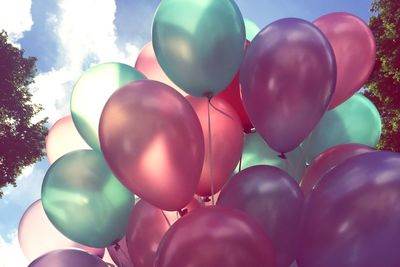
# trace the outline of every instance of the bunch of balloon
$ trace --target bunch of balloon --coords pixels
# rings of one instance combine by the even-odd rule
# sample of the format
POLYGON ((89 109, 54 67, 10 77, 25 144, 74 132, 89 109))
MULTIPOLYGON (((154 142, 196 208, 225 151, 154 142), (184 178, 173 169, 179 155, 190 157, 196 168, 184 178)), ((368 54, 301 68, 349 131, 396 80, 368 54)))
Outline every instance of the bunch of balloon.
POLYGON ((361 267, 372 266, 399 266, 400 259, 395 249, 399 244, 398 215, 400 195, 399 154, 374 150, 381 133, 381 122, 377 110, 369 100, 355 93, 364 83, 372 69, 375 56, 375 44, 370 30, 360 19, 348 13, 332 13, 311 22, 295 18, 277 20, 260 30, 253 22, 244 19, 234 0, 162 0, 155 14, 152 29, 152 41, 142 49, 133 67, 119 63, 105 63, 89 68, 75 84, 71 98, 71 115, 61 118, 51 129, 45 145, 51 165, 44 178, 40 200, 32 205, 21 220, 19 235, 21 246, 31 262, 30 266, 105 266, 107 262, 123 267, 170 267, 199 266, 253 267, 325 266, 361 267), (47 246, 34 246, 38 234, 47 246), (35 233, 30 229, 37 224, 42 225, 35 233), (105 247, 109 256, 101 261, 105 247), (135 195, 141 198, 135 204, 135 195))

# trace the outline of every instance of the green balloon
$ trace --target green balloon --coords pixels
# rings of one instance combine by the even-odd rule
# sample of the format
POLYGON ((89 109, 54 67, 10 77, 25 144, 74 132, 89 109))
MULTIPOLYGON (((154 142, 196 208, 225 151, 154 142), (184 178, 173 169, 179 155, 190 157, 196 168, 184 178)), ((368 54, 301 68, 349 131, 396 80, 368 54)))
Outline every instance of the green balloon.
MULTIPOLYGON (((249 167, 257 165, 268 165, 277 167, 287 172, 298 181, 300 180, 305 170, 306 166, 304 156, 300 147, 286 154, 286 160, 279 157, 279 153, 270 148, 267 144, 258 133, 250 133, 245 136, 245 140, 243 150, 241 164, 241 168, 242 170, 249 167)), ((240 162, 235 170, 236 174, 239 170, 240 162)))
POLYGON ((103 63, 90 68, 83 73, 73 88, 70 105, 72 118, 78 131, 85 141, 96 151, 101 151, 98 134, 98 130, 100 118, 103 108, 109 98, 116 90, 130 82, 138 80, 146 79, 144 75, 130 66, 122 63, 103 63))
POLYGON ((124 236, 130 213, 135 201, 134 195, 115 178, 111 172, 101 154, 91 150, 79 150, 68 153, 60 158, 51 165, 46 174, 42 186, 42 192, 41 196, 44 209, 49 219, 56 228, 67 237, 76 242, 93 247, 107 247, 124 236))
POLYGON ((324 151, 339 144, 354 143, 364 144, 373 147, 375 147, 379 141, 381 135, 382 127, 381 119, 378 111, 372 102, 367 98, 360 94, 356 94, 345 102, 334 109, 326 112, 319 123, 307 139, 302 143, 305 153, 307 162, 311 162, 314 158, 324 151))
POLYGON ((157 60, 164 71, 173 82, 188 93, 195 96, 211 96, 226 88, 238 71, 244 54, 245 36, 245 29, 243 19, 239 9, 233 0, 162 0, 156 12, 153 23, 152 36, 152 41, 157 60))
POLYGON ((246 38, 248 41, 252 41, 256 35, 257 35, 260 30, 260 28, 252 21, 246 18, 244 18, 245 27, 246 33, 246 38))

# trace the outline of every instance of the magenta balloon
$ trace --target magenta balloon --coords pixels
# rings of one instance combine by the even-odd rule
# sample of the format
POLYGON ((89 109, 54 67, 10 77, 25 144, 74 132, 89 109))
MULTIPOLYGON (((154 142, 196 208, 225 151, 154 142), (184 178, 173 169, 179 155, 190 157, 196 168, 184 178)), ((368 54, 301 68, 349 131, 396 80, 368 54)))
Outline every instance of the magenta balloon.
POLYGON ((28 267, 108 267, 108 265, 99 258, 89 254, 83 251, 71 249, 64 250, 56 250, 48 253, 38 258, 30 263, 28 267))
POLYGON ((278 168, 272 166, 262 165, 258 165, 246 169, 238 173, 230 179, 221 192, 217 204, 223 206, 238 209, 244 212, 250 216, 261 225, 263 230, 269 237, 276 252, 278 267, 288 267, 295 260, 300 221, 304 197, 296 181, 285 172, 278 168))
POLYGON ((133 265, 129 255, 128 248, 127 246, 125 237, 118 241, 118 245, 114 245, 107 247, 107 251, 108 251, 111 258, 119 267, 133 267, 133 265))
POLYGON ((104 256, 104 248, 94 248, 85 246, 69 239, 62 234, 55 228, 47 217, 43 208, 41 200, 37 200, 26 210, 20 221, 18 231, 18 238, 21 249, 26 258, 31 261, 48 252, 59 249, 72 248, 78 248, 100 257, 104 256))
POLYGON ((99 134, 102 152, 115 175, 125 186, 136 194, 150 203, 165 210, 178 210, 190 202, 198 184, 203 163, 204 155, 204 143, 202 129, 197 115, 187 100, 175 90, 169 86, 156 81, 144 80, 131 83, 121 88, 110 97, 103 110, 100 121, 99 134))
POLYGON ((351 158, 336 167, 322 178, 308 197, 305 203, 298 258, 298 267, 375 267, 379 266, 392 267, 400 266, 400 254, 398 250, 400 244, 400 154, 391 152, 376 152, 362 154, 351 158))
POLYGON ((241 91, 245 108, 253 125, 270 147, 279 152, 286 153, 296 148, 309 134, 327 109, 334 91, 336 78, 336 66, 333 51, 328 41, 318 28, 306 21, 294 18, 280 19, 267 26, 254 38, 246 52, 240 71, 241 91))
POLYGON ((373 34, 366 23, 361 19, 351 14, 342 12, 326 14, 313 22, 325 35, 331 44, 336 58, 337 68, 337 79, 336 88, 329 109, 332 109, 341 104, 359 90, 368 78, 373 69, 376 56, 376 46, 373 34))
POLYGON ((377 151, 373 148, 362 144, 341 144, 333 147, 325 151, 318 156, 312 161, 310 165, 306 170, 302 178, 300 183, 300 187, 305 195, 307 195, 311 192, 313 188, 323 176, 338 165, 352 157, 362 154, 370 152, 377 151))
POLYGON ((214 206, 212 207, 204 207, 197 209, 183 217, 172 226, 165 235, 158 249, 154 267, 185 267, 189 266, 194 267, 271 267, 275 266, 275 255, 271 244, 267 237, 258 224, 243 213, 235 210, 223 207, 214 206))
MULTIPOLYGON (((173 223, 174 224, 180 217, 178 212, 172 212, 164 211, 150 204, 143 200, 140 200, 135 206, 131 214, 128 225, 127 236, 126 234, 128 248, 132 262, 135 267, 153 267, 153 265, 158 246, 164 235, 173 223)), ((187 206, 188 212, 199 207, 199 203, 194 200, 187 206)))

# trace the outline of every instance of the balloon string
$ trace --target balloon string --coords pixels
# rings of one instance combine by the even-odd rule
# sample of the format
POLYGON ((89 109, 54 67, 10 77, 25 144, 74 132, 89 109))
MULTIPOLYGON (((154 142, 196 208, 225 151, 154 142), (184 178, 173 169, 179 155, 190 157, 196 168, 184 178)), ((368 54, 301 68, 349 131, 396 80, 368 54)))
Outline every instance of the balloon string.
POLYGON ((160 209, 160 210, 162 213, 162 214, 164 217, 166 221, 170 228, 171 226, 171 224, 163 210, 160 209))
POLYGON ((239 164, 239 173, 241 171, 242 167, 242 162, 243 152, 240 157, 239 164))
POLYGON ((211 104, 211 98, 209 98, 208 101, 208 136, 209 158, 209 169, 211 184, 211 193, 212 205, 215 205, 214 194, 214 179, 212 169, 212 149, 211 124, 210 108, 211 104))

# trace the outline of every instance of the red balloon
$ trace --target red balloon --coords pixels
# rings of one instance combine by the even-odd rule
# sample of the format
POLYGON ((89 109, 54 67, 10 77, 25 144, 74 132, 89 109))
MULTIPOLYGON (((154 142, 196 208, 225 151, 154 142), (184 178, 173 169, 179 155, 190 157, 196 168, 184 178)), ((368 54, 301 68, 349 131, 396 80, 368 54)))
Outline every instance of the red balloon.
POLYGON ((130 190, 150 203, 165 210, 178 210, 185 206, 192 198, 198 184, 204 159, 204 143, 202 130, 198 117, 189 103, 184 97, 170 87, 157 81, 141 80, 129 84, 119 89, 110 97, 103 110, 100 121, 99 133, 101 148, 107 162, 118 179, 130 190))
POLYGON ((275 255, 271 243, 258 224, 242 212, 227 208, 214 206, 212 207, 203 207, 195 210, 182 218, 173 225, 165 235, 158 249, 154 267, 232 267, 275 267, 275 255))
POLYGON ((166 84, 170 86, 176 90, 184 96, 188 95, 188 94, 171 81, 168 77, 164 72, 158 62, 151 42, 146 44, 140 52, 137 59, 135 64, 135 68, 141 72, 149 79, 159 81, 166 84))
MULTIPOLYGON (((126 234, 129 254, 135 267, 153 267, 153 265, 157 249, 162 238, 169 228, 173 224, 182 216, 177 212, 172 212, 164 211, 154 206, 143 200, 140 200, 135 206, 131 214, 128 225, 127 236, 126 234)), ((199 207, 199 203, 193 199, 186 208, 188 212, 199 207)))
POLYGON ((359 90, 368 78, 373 69, 376 55, 376 46, 373 34, 366 23, 361 19, 351 14, 342 12, 326 14, 313 22, 325 35, 331 44, 336 58, 337 70, 337 79, 335 91, 329 109, 332 109, 339 105, 352 96, 355 92, 359 90))
POLYGON ((307 195, 311 192, 313 188, 323 176, 338 165, 352 157, 362 154, 370 152, 377 151, 373 148, 365 145, 359 144, 341 144, 333 147, 325 151, 315 158, 310 165, 306 170, 300 182, 300 186, 305 195, 307 195))
MULTIPOLYGON (((253 128, 253 126, 244 108, 240 92, 240 76, 238 72, 232 81, 228 86, 228 87, 221 92, 216 95, 215 98, 223 99, 231 105, 234 109, 238 115, 242 124, 243 130, 246 133, 250 133, 253 128)), ((246 40, 246 49, 250 44, 250 42, 246 40)))
POLYGON ((75 150, 86 149, 91 149, 87 143, 83 139, 75 127, 71 115, 68 115, 58 120, 50 129, 48 134, 46 138, 46 152, 49 163, 53 163, 60 157, 70 152, 75 150))
POLYGON ((188 96, 186 98, 191 104, 197 114, 201 124, 204 136, 205 154, 202 171, 199 183, 196 190, 196 194, 203 196, 211 196, 211 190, 210 165, 211 163, 214 189, 214 193, 219 191, 231 175, 240 159, 242 152, 244 139, 240 121, 234 109, 222 99, 213 98, 209 107, 209 102, 207 98, 188 96), (209 139, 208 114, 208 108, 210 108, 211 138, 211 160, 209 156, 209 139))

